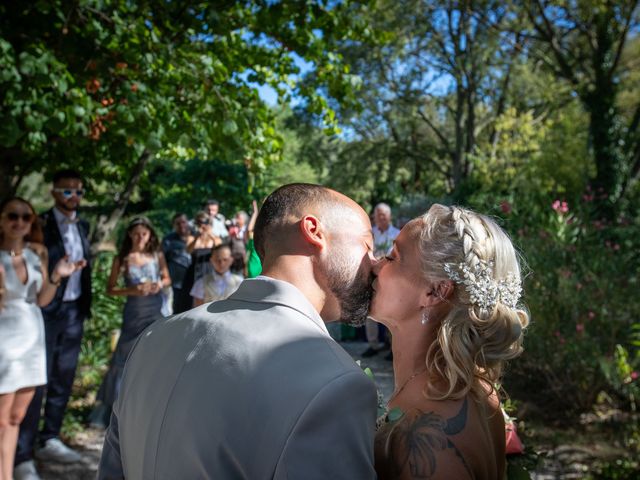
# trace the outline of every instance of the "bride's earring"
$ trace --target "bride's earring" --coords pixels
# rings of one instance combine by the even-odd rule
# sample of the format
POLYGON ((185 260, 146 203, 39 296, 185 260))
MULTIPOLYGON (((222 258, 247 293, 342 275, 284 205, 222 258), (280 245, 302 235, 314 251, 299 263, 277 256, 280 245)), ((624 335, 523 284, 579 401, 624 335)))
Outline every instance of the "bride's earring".
POLYGON ((429 317, 427 308, 425 307, 423 310, 421 318, 421 323, 422 325, 426 325, 429 321, 429 317))

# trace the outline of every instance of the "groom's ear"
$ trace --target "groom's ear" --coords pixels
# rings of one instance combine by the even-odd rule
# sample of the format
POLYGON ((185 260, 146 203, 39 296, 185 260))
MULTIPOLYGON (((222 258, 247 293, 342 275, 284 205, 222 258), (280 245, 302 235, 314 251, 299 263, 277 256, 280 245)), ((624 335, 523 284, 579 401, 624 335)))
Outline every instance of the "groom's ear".
POLYGON ((320 250, 326 247, 326 236, 319 219, 313 215, 305 215, 299 223, 302 236, 305 241, 320 250))

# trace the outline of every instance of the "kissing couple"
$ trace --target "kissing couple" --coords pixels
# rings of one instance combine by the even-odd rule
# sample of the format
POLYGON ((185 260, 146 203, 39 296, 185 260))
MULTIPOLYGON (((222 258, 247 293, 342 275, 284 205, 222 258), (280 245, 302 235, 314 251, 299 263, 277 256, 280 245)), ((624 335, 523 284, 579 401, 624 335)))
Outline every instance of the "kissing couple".
POLYGON ((435 205, 403 228, 387 258, 375 261, 371 225, 367 214, 356 202, 333 190, 312 184, 291 184, 280 187, 264 200, 254 229, 254 244, 263 264, 262 276, 245 280, 229 299, 210 303, 151 325, 140 337, 127 360, 119 394, 105 438, 97 479, 271 479, 504 478, 505 469, 505 429, 496 388, 504 362, 520 354, 522 333, 528 322, 528 315, 520 306, 521 278, 517 255, 507 235, 489 218, 461 208, 435 205), (329 335, 325 323, 338 320, 361 325, 368 314, 391 330, 396 390, 389 400, 388 411, 377 423, 377 396, 375 385, 329 335))

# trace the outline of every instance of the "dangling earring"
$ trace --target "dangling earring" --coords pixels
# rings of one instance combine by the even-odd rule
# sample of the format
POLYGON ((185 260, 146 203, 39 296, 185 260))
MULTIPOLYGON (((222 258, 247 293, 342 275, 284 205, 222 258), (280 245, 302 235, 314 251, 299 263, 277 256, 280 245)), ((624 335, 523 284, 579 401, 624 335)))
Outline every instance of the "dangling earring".
POLYGON ((429 317, 427 308, 425 307, 424 307, 421 318, 421 323, 422 325, 426 325, 429 321, 429 317))

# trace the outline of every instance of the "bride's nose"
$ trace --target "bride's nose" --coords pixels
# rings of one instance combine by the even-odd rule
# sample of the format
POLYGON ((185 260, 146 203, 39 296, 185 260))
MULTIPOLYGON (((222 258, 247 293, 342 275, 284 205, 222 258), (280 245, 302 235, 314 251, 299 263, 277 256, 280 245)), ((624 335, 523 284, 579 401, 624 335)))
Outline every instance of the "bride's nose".
POLYGON ((383 256, 382 258, 374 260, 373 262, 372 273, 377 276, 385 262, 385 260, 383 256))

